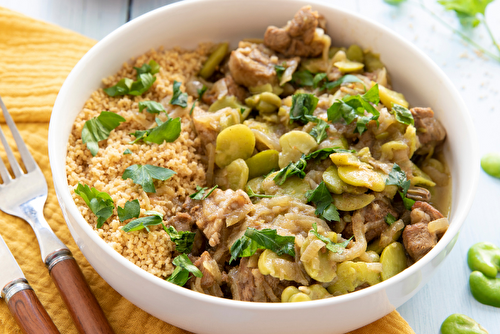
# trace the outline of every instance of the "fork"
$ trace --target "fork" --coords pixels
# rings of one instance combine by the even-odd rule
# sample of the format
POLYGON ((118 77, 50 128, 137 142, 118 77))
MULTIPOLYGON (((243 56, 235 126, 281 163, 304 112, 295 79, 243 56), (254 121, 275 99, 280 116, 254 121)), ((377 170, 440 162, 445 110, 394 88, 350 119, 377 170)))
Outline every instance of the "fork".
POLYGON ((3 182, 0 186, 0 210, 6 213, 23 219, 30 224, 37 238, 39 244, 42 260, 45 264, 77 328, 80 333, 114 333, 96 299, 92 293, 79 267, 69 249, 57 237, 51 229, 43 215, 43 209, 47 198, 48 190, 45 178, 41 170, 27 148, 3 102, 0 97, 0 105, 6 122, 15 141, 23 163, 27 172, 24 173, 7 142, 5 135, 0 127, 0 137, 14 176, 12 177, 1 158, 0 160, 0 176, 3 182))

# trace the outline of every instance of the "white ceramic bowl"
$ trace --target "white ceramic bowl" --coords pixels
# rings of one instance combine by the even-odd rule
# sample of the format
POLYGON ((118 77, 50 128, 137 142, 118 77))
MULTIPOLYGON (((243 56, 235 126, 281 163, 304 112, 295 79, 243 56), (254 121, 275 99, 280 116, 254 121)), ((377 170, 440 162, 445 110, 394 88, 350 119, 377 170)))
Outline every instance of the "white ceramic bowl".
POLYGON ((459 94, 441 70, 425 55, 409 43, 387 29, 366 19, 323 2, 291 0, 255 0, 249 1, 201 0, 176 3, 144 15, 124 25, 102 40, 85 55, 71 72, 61 89, 54 107, 49 130, 49 153, 57 196, 72 236, 91 265, 115 290, 140 308, 169 323, 196 333, 307 333, 344 333, 379 319, 407 301, 424 285, 453 248, 474 196, 479 172, 478 159, 475 155, 477 144, 472 121, 459 94), (101 86, 101 79, 115 73, 124 62, 153 48, 180 46, 193 49, 200 41, 231 41, 233 48, 241 38, 262 37, 268 25, 283 26, 299 8, 308 3, 326 17, 333 45, 348 45, 355 43, 378 52, 389 70, 395 89, 404 93, 412 106, 431 106, 447 130, 448 134, 445 151, 452 172, 453 194, 450 228, 434 249, 410 268, 390 279, 367 289, 334 298, 302 303, 272 304, 241 302, 209 296, 173 285, 137 267, 117 253, 99 237, 82 217, 70 195, 65 170, 66 145, 74 120, 91 93, 101 86))

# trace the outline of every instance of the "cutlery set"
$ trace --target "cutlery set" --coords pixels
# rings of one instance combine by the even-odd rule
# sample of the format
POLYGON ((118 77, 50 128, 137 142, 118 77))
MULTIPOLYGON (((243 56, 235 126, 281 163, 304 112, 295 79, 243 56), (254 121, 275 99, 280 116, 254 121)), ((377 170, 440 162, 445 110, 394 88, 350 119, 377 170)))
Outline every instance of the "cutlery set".
MULTIPOLYGON (((43 210, 47 197, 48 190, 46 181, 42 172, 27 148, 3 102, 0 97, 0 104, 4 117, 16 144, 26 170, 26 174, 17 161, 11 149, 3 132, 0 127, 0 141, 4 148, 13 176, 0 158, 0 210, 6 213, 23 219, 30 224, 38 240, 42 259, 68 310, 79 333, 114 333, 101 308, 91 291, 79 267, 69 249, 57 237, 48 224, 43 215, 43 210)), ((1 296, 7 304, 16 321, 24 333, 60 333, 56 327, 35 294, 6 244, 0 235, 0 282, 1 296)))

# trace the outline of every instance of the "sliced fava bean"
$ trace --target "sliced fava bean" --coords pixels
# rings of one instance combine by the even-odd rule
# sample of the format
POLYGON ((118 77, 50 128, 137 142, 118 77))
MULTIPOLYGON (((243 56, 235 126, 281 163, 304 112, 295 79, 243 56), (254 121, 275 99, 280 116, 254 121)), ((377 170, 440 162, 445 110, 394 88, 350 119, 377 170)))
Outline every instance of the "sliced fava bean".
POLYGON ((262 188, 262 183, 264 179, 265 178, 261 176, 259 177, 251 178, 247 183, 246 189, 248 193, 248 188, 251 188, 254 193, 259 194, 263 193, 264 191, 262 188))
POLYGON ((327 298, 331 296, 325 288, 319 284, 314 284, 309 286, 301 286, 298 288, 294 286, 290 286, 284 289, 281 296, 281 302, 293 302, 315 300, 327 298))
POLYGON ((306 204, 307 200, 306 192, 312 189, 309 182, 296 176, 288 177, 282 185, 278 186, 273 179, 277 174, 279 172, 274 172, 267 176, 262 183, 262 188, 267 195, 287 195, 292 197, 306 204))
POLYGON ((385 181, 381 175, 373 170, 372 169, 352 166, 339 166, 338 169, 338 174, 341 179, 348 184, 355 186, 361 187, 365 187, 377 192, 382 192, 385 188, 385 181))
POLYGON ((346 55, 349 60, 361 63, 365 62, 364 61, 364 57, 363 50, 357 45, 353 44, 347 49, 346 54, 346 55))
POLYGON ((343 211, 352 211, 360 209, 366 206, 372 202, 375 198, 375 196, 371 194, 361 194, 357 195, 346 193, 341 194, 343 195, 333 195, 333 202, 337 209, 343 211))
POLYGON ((378 54, 375 54, 371 52, 368 52, 364 53, 364 58, 365 68, 367 72, 373 72, 379 69, 381 69, 385 67, 383 63, 381 62, 378 54))
POLYGON ((237 109, 240 113, 241 115, 240 119, 242 120, 246 118, 249 114, 251 110, 252 109, 240 103, 236 97, 234 96, 224 96, 224 97, 216 101, 209 107, 208 111, 213 112, 220 110, 224 108, 229 107, 233 109, 237 109))
POLYGON ((500 153, 495 152, 493 153, 488 153, 484 155, 481 159, 481 166, 484 171, 488 174, 494 177, 500 178, 500 153))
POLYGON ((359 286, 365 283, 373 285, 381 282, 380 276, 381 266, 379 263, 370 263, 346 261, 341 263, 337 266, 337 272, 338 280, 326 289, 333 295, 341 295, 355 290, 359 286))
MULTIPOLYGON (((325 243, 309 232, 309 235, 302 245, 300 250, 301 256, 300 260, 304 266, 304 268, 309 276, 319 282, 325 282, 323 283, 331 282, 336 276, 336 262, 330 259, 330 251, 325 251, 325 243)), ((332 233, 335 239, 335 240, 329 239, 336 243, 336 234, 332 233)))
POLYGON ((303 274, 300 268, 291 256, 285 254, 280 256, 268 249, 266 249, 259 257, 258 264, 258 268, 262 275, 270 275, 273 277, 283 280, 295 281, 302 284, 307 284, 307 280, 303 274))
POLYGON ((266 150, 256 154, 250 158, 246 160, 249 170, 249 178, 252 179, 259 176, 267 174, 274 170, 279 170, 279 166, 278 162, 279 158, 279 152, 275 150, 266 150))
POLYGON ((227 166, 222 169, 217 171, 215 178, 215 182, 223 189, 231 189, 233 190, 244 189, 248 181, 249 169, 243 159, 236 159, 227 166))
POLYGON ((364 65, 365 64, 347 59, 346 60, 335 62, 334 65, 336 67, 343 73, 349 73, 359 71, 363 69, 364 65))
POLYGON ((472 294, 477 301, 483 304, 492 306, 500 308, 500 278, 490 278, 485 275, 479 271, 474 271, 470 274, 469 281, 470 289, 472 294))
POLYGON ((303 154, 307 154, 316 149, 318 145, 315 139, 309 134, 305 132, 301 131, 290 131, 281 136, 279 141, 282 150, 279 154, 279 167, 282 168, 286 167, 290 162, 297 162, 303 154))
POLYGON ((213 74, 217 67, 219 65, 226 55, 228 50, 228 43, 220 43, 216 48, 210 55, 206 62, 204 64, 202 68, 198 74, 205 79, 207 79, 213 74))
POLYGON ((338 174, 338 170, 336 166, 329 166, 322 175, 322 178, 326 185, 327 189, 331 192, 335 194, 341 194, 344 192, 355 194, 361 194, 366 192, 368 188, 360 187, 356 187, 348 184, 341 180, 338 174))
POLYGON ((380 100, 385 107, 390 110, 392 110, 392 108, 393 104, 397 104, 402 106, 406 108, 408 108, 409 104, 404 97, 404 95, 400 93, 391 90, 381 85, 379 85, 379 92, 380 100))
POLYGON ((467 257, 468 265, 471 270, 476 270, 480 271, 487 276, 492 278, 496 277, 500 269, 500 247, 496 246, 496 245, 489 242, 480 242, 473 245, 468 251, 467 257))
POLYGON ((461 314, 455 313, 446 318, 442 324, 440 330, 442 334, 488 334, 488 331, 479 324, 473 319, 465 315, 461 314))
POLYGON ((245 125, 240 124, 229 127, 220 132, 217 137, 216 142, 215 162, 218 167, 222 168, 228 165, 233 161, 240 158, 245 160, 251 157, 255 147, 255 137, 252 131, 245 125))
POLYGON ((407 268, 407 260, 404 248, 402 244, 398 242, 393 242, 384 248, 380 257, 380 261, 383 267, 381 274, 382 280, 386 280, 402 271, 407 268))
POLYGON ((361 166, 365 164, 359 160, 353 153, 334 153, 330 155, 330 158, 335 165, 340 166, 361 166))

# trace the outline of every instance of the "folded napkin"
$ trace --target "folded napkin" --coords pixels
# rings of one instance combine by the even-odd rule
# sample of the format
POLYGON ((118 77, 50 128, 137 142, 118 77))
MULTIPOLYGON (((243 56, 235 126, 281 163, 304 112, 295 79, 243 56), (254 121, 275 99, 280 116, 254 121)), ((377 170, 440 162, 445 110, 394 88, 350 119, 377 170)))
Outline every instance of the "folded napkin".
MULTIPOLYGON (((50 225, 60 239, 70 248, 110 323, 117 333, 165 333, 174 334, 187 332, 166 323, 141 310, 121 296, 104 281, 90 265, 75 244, 65 223, 55 195, 49 163, 47 143, 50 114, 57 94, 64 80, 77 62, 96 42, 81 35, 44 22, 39 21, 0 7, 0 95, 10 112, 29 149, 45 175, 49 189, 48 198, 44 213, 50 225)), ((33 232, 28 224, 22 220, 0 212, 0 232, 14 255, 35 292, 61 333, 77 333, 67 310, 41 259, 37 241, 33 232)), ((397 312, 395 310, 384 318, 350 333, 355 334, 373 333, 401 334, 414 333, 407 323, 397 312)), ((0 304, 0 331, 6 334, 21 333, 3 300, 0 304)), ((6 134, 8 129, 0 115, 0 125, 6 134)), ((4 151, 0 147, 0 157, 6 161, 4 151)), ((9 138, 10 145, 14 146, 13 141, 9 138)))

